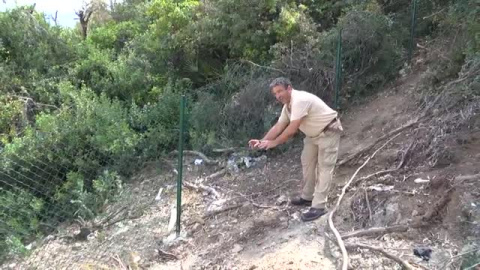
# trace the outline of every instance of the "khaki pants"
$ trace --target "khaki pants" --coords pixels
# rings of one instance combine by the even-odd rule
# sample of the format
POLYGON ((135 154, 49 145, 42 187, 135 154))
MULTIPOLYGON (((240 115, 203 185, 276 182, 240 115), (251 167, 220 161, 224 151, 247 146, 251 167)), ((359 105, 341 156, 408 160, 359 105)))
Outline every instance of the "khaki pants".
POLYGON ((337 159, 340 139, 340 135, 341 131, 337 130, 327 130, 316 137, 306 137, 304 140, 304 146, 301 157, 303 172, 304 185, 301 197, 306 200, 312 200, 312 208, 325 208, 330 185, 332 181, 333 173, 337 159))

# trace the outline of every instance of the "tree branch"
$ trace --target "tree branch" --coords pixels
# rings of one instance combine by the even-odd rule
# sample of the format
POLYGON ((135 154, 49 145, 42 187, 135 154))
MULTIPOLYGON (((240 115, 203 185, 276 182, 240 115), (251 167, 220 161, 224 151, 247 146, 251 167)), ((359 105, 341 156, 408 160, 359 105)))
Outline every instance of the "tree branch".
POLYGON ((335 212, 339 206, 345 194, 347 189, 353 181, 356 176, 361 169, 366 166, 367 163, 382 149, 394 139, 400 135, 399 131, 394 137, 390 139, 373 153, 355 172, 345 186, 343 187, 341 195, 339 197, 335 206, 330 213, 328 217, 328 223, 337 240, 339 246, 342 252, 343 261, 342 270, 347 270, 349 263, 349 257, 342 239, 341 235, 335 227, 333 223, 333 216, 335 212))
POLYGON ((356 244, 347 243, 346 246, 348 249, 352 249, 359 248, 372 250, 380 253, 386 257, 397 262, 398 264, 402 265, 404 269, 410 270, 414 270, 413 266, 408 263, 408 262, 400 258, 399 257, 389 253, 383 249, 363 244, 358 243, 356 244))

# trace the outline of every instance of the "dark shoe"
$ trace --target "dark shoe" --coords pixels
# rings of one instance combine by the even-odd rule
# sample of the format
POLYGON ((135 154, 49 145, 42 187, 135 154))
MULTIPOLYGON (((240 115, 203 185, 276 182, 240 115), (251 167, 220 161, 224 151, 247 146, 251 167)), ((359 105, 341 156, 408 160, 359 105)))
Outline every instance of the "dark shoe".
POLYGON ((297 198, 295 198, 291 199, 291 203, 292 205, 301 206, 310 206, 312 205, 312 201, 306 200, 302 199, 304 198, 299 197, 297 198))
POLYGON ((301 215, 302 222, 303 221, 311 221, 316 219, 322 216, 328 212, 323 208, 310 208, 309 211, 306 212, 301 215))

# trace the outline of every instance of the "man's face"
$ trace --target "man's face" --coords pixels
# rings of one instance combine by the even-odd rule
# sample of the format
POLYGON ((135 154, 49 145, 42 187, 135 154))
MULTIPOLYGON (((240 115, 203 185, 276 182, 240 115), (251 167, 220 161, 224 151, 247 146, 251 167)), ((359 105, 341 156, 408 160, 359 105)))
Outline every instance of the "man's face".
POLYGON ((292 87, 290 86, 286 87, 282 85, 276 85, 278 86, 274 86, 271 91, 277 100, 283 104, 288 104, 290 103, 292 87))

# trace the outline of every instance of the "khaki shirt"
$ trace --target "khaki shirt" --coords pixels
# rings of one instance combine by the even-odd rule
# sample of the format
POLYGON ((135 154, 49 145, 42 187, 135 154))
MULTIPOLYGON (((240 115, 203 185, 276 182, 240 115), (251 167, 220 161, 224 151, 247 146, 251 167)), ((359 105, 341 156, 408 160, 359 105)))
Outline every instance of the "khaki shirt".
POLYGON ((302 90, 292 90, 290 105, 289 103, 284 105, 280 116, 278 122, 287 124, 291 121, 303 119, 299 128, 307 137, 317 137, 324 129, 330 123, 337 117, 338 113, 332 109, 323 101, 315 95, 302 90))

